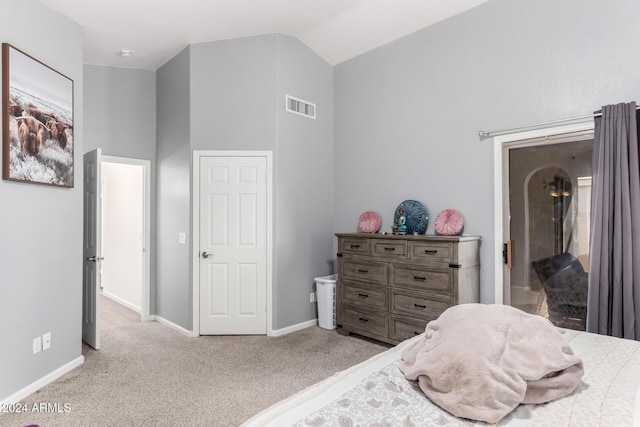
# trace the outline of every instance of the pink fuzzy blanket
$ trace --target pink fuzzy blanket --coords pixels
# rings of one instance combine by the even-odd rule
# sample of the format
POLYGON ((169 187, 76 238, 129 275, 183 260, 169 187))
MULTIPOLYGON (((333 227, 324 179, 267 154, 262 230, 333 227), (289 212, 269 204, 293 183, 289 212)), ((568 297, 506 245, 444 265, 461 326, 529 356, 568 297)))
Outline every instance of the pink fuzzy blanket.
POLYGON ((420 388, 432 401, 455 416, 492 423, 497 422, 522 403, 544 403, 567 395, 573 392, 580 382, 583 374, 582 360, 576 357, 563 337, 549 321, 539 316, 528 314, 511 306, 474 304, 462 304, 448 309, 426 327, 425 337, 403 352, 400 369, 408 380, 418 380, 420 388))

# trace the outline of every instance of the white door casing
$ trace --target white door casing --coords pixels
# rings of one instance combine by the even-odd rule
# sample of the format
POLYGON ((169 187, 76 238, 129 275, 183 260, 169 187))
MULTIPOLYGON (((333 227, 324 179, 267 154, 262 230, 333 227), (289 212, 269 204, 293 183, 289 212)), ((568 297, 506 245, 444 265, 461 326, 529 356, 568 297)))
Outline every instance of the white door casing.
POLYGON ((263 155, 221 155, 198 157, 198 211, 199 223, 198 243, 199 309, 199 334, 265 334, 267 330, 267 281, 269 268, 268 243, 268 157, 263 155))
POLYGON ((99 226, 101 219, 100 165, 101 149, 96 149, 83 155, 83 179, 84 189, 83 204, 84 208, 83 221, 83 310, 82 337, 85 342, 96 350, 100 348, 99 312, 100 264, 101 256, 99 252, 101 245, 101 227, 99 226))

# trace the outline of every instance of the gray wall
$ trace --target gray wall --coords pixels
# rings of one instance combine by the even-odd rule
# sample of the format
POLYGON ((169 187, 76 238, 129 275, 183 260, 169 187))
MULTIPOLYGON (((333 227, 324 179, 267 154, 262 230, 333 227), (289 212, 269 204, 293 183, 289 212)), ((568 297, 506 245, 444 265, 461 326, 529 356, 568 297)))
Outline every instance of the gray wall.
POLYGON ((83 66, 84 76, 84 134, 85 138, 84 151, 87 152, 100 147, 104 155, 150 160, 151 190, 150 200, 151 208, 150 217, 151 221, 150 252, 151 264, 150 281, 151 301, 150 308, 152 315, 155 311, 155 288, 156 262, 155 258, 156 222, 156 72, 151 70, 142 70, 91 65, 83 66))
POLYGON ((178 243, 178 234, 183 232, 189 235, 191 221, 190 210, 190 172, 191 158, 190 135, 190 92, 189 69, 190 53, 188 47, 172 59, 157 71, 157 211, 156 246, 157 262, 156 291, 156 314, 163 318, 187 329, 191 329, 192 318, 190 245, 189 238, 185 244, 178 243))
POLYGON ((103 154, 149 160, 155 163, 156 141, 156 72, 152 70, 143 70, 92 65, 84 64, 84 71, 85 141, 84 151, 87 152, 100 147, 103 154))
POLYGON ((278 73, 276 102, 277 110, 277 137, 275 186, 277 193, 275 204, 275 241, 274 328, 282 328, 316 318, 316 304, 309 304, 309 295, 315 286, 313 278, 333 273, 333 178, 333 67, 295 38, 278 35, 278 73), (285 94, 317 104, 317 116, 315 120, 285 112, 285 94))
POLYGON ((333 198, 332 162, 333 154, 332 67, 297 40, 281 35, 268 35, 192 45, 158 71, 158 295, 158 314, 187 329, 192 329, 192 297, 190 289, 191 266, 188 246, 177 247, 177 231, 191 219, 191 200, 184 191, 190 191, 188 184, 182 182, 191 175, 190 150, 269 150, 274 152, 274 311, 273 328, 279 329, 316 318, 315 305, 309 303, 309 292, 313 289, 314 277, 331 273, 328 260, 332 259, 332 226, 331 217, 333 198), (316 121, 284 113, 285 92, 316 103, 320 112, 316 121), (173 198, 168 194, 169 175, 181 182, 179 191, 173 198))
POLYGON ((493 149, 491 140, 479 141, 477 130, 499 128, 589 114, 602 105, 640 99, 640 80, 637 76, 640 62, 636 46, 640 36, 640 26, 628 24, 628 16, 640 16, 640 2, 629 0, 610 2, 575 0, 556 1, 492 0, 474 9, 353 59, 335 67, 335 181, 334 230, 343 232, 357 230, 357 217, 365 210, 376 210, 383 216, 383 230, 389 231, 395 208, 402 200, 410 198, 423 201, 431 212, 428 232, 433 232, 433 218, 445 208, 457 208, 465 218, 465 233, 481 235, 481 298, 483 302, 494 302, 493 149))
POLYGON ((0 365, 0 401, 8 397, 55 370, 81 356, 82 238, 83 74, 82 69, 82 28, 33 0, 8 0, 0 3, 0 40, 11 44, 74 80, 74 137, 75 187, 71 189, 0 181, 0 198, 2 205, 0 212, 0 365), (46 332, 52 332, 51 349, 34 355, 32 351, 32 340, 46 332))
POLYGON ((277 68, 276 57, 276 35, 268 35, 191 45, 190 79, 191 85, 191 145, 194 150, 274 150, 276 145, 276 109, 275 100, 277 68))

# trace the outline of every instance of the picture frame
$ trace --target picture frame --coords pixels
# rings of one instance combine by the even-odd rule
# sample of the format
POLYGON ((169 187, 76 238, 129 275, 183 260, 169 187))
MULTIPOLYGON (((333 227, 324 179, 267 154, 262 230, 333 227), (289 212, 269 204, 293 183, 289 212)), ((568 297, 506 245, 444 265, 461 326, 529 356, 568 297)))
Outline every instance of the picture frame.
POLYGON ((2 176, 3 180, 70 188, 74 188, 74 110, 73 106, 74 92, 73 80, 8 43, 2 43, 2 155, 2 176))

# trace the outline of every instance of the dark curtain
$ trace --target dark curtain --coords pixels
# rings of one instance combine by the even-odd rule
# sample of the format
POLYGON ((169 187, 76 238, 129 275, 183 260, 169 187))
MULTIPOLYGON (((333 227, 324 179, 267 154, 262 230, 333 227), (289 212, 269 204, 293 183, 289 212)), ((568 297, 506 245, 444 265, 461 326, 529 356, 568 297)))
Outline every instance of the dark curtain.
POLYGON ((631 339, 640 340, 640 166, 638 154, 638 135, 636 103, 626 103, 602 107, 602 117, 595 117, 591 214, 591 229, 588 308, 587 313, 587 331, 631 339))

